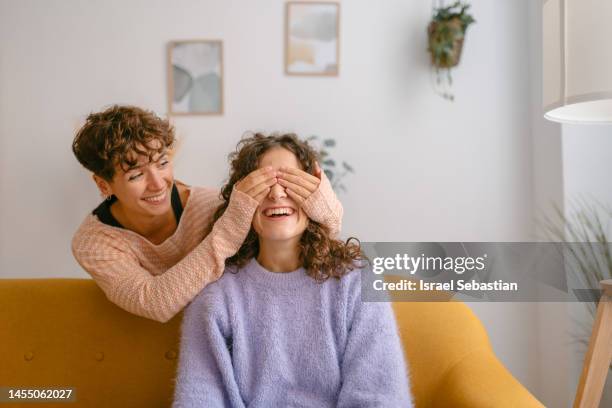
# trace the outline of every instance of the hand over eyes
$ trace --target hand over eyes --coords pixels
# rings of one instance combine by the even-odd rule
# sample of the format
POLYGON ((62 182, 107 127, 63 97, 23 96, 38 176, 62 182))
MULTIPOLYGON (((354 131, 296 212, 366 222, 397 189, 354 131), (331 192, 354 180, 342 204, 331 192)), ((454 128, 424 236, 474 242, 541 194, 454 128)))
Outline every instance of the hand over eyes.
POLYGON ((270 193, 270 187, 277 183, 277 172, 273 168, 268 166, 260 169, 254 170, 241 180, 235 184, 235 189, 248 195, 259 202, 262 202, 264 198, 270 193))
POLYGON ((318 188, 321 181, 321 170, 317 162, 315 162, 315 175, 312 175, 304 171, 297 168, 287 167, 282 167, 280 168, 277 176, 279 184, 285 188, 287 195, 295 201, 298 205, 302 206, 305 200, 307 200, 318 188))

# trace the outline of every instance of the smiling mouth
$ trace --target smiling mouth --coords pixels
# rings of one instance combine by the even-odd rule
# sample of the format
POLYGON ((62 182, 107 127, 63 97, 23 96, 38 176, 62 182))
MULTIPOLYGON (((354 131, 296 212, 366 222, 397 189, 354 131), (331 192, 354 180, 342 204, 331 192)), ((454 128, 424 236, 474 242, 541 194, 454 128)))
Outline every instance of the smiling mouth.
POLYGON ((141 199, 144 200, 144 201, 152 203, 157 203, 161 202, 165 199, 166 195, 166 191, 163 192, 157 195, 144 198, 141 199))
POLYGON ((280 207, 278 208, 270 208, 263 211, 263 215, 270 218, 278 218, 287 217, 292 215, 296 212, 293 208, 289 207, 280 207))

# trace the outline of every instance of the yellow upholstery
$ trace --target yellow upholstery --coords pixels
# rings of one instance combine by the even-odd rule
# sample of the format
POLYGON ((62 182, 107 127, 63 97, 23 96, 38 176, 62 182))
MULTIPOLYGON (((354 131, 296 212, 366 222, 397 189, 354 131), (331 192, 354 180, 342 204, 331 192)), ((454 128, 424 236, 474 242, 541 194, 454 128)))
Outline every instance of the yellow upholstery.
MULTIPOLYGON (((75 387, 77 402, 70 404, 45 404, 44 407, 167 407, 171 405, 174 374, 176 369, 181 315, 164 324, 131 315, 109 302, 93 281, 85 279, 38 279, 26 280, 0 279, 0 386, 30 387, 75 387)), ((411 371, 411 381, 417 407, 538 407, 542 406, 499 362, 493 354, 483 327, 467 306, 457 302, 429 303, 394 303, 394 305, 411 371)), ((17 404, 0 404, 9 407, 17 404)))

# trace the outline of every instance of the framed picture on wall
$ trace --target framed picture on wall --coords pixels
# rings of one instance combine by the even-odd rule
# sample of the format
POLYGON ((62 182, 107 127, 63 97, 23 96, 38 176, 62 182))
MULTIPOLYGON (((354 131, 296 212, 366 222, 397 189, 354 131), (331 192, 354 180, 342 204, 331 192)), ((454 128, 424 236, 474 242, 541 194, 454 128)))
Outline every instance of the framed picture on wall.
POLYGON ((171 41, 168 46, 168 112, 172 115, 218 115, 223 113, 223 67, 222 40, 184 40, 184 41, 171 41))
POLYGON ((333 2, 305 2, 291 1, 286 4, 285 33, 285 74, 290 75, 318 75, 337 76, 339 71, 339 20, 340 4, 333 2))

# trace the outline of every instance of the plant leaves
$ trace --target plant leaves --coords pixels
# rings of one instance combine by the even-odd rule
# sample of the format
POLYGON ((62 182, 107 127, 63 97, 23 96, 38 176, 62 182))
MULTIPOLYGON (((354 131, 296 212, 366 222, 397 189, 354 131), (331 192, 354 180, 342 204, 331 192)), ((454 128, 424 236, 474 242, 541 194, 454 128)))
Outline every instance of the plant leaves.
POLYGON ((335 160, 331 159, 328 159, 323 161, 323 165, 334 167, 336 163, 335 164, 335 160))
POLYGON ((343 161, 342 164, 345 170, 347 170, 349 172, 354 173, 354 171, 353 167, 348 164, 347 162, 343 161))
POLYGON ((323 142, 324 146, 329 147, 334 147, 336 145, 336 141, 334 139, 328 138, 330 139, 325 139, 323 142))

